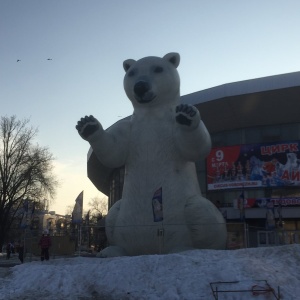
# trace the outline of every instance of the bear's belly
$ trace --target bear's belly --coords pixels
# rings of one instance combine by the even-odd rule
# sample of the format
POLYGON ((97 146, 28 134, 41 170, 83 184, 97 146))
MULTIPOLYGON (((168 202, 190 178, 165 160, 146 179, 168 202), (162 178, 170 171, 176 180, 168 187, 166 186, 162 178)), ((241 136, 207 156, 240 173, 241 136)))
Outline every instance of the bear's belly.
POLYGON ((152 201, 155 193, 161 189, 161 196, 164 213, 164 221, 167 217, 170 222, 181 220, 183 222, 184 207, 186 200, 196 195, 200 195, 200 191, 197 178, 194 162, 189 162, 180 156, 176 147, 175 140, 175 131, 171 124, 163 122, 156 122, 152 121, 152 125, 147 122, 138 125, 135 123, 132 128, 130 146, 128 156, 125 165, 125 174, 123 191, 122 196, 122 215, 124 218, 119 219, 120 224, 128 223, 148 224, 154 222, 152 201))
POLYGON ((174 150, 170 146, 168 151, 149 151, 144 149, 145 156, 139 158, 139 153, 136 153, 136 147, 131 153, 131 157, 126 164, 124 185, 122 199, 122 214, 124 218, 120 223, 132 223, 133 220, 135 224, 151 224, 154 220, 152 201, 155 196, 155 193, 161 189, 161 196, 163 208, 164 220, 170 222, 184 222, 184 207, 186 200, 200 193, 194 163, 181 160, 174 150))

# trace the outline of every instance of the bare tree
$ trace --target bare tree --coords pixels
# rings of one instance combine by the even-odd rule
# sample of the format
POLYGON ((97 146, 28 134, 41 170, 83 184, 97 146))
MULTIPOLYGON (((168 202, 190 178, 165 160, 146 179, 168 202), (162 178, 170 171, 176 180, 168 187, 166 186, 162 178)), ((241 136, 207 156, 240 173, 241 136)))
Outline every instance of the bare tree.
POLYGON ((104 223, 104 218, 108 211, 108 204, 107 197, 103 196, 103 197, 96 196, 96 197, 91 198, 90 202, 87 203, 90 209, 87 214, 85 219, 88 227, 88 246, 94 245, 96 250, 99 251, 105 247, 106 247, 107 238, 106 237, 104 223))
POLYGON ((17 119, 15 115, 11 117, 1 117, 0 124, 0 248, 9 236, 10 228, 22 210, 25 203, 29 198, 31 202, 40 203, 47 195, 51 199, 53 199, 57 182, 52 172, 53 157, 47 148, 37 145, 33 145, 33 141, 37 134, 37 130, 29 125, 29 120, 25 119, 21 121, 17 119))
POLYGON ((65 215, 69 215, 72 216, 72 211, 73 213, 74 206, 70 205, 68 205, 65 210, 65 215))
POLYGON ((106 215, 108 211, 107 202, 107 198, 103 197, 101 198, 97 196, 92 198, 91 199, 89 203, 88 201, 88 205, 90 209, 90 215, 92 216, 96 216, 96 217, 100 215, 102 216, 106 215))

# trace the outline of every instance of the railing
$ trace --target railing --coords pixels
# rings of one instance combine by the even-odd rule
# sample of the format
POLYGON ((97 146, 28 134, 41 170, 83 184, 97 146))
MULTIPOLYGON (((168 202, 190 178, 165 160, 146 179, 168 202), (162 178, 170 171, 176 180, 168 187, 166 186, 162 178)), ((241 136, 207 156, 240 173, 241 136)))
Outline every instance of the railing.
POLYGON ((259 230, 261 231, 257 231, 257 235, 258 247, 275 246, 293 244, 299 244, 300 242, 300 231, 289 231, 285 230, 271 231, 265 231, 259 230))

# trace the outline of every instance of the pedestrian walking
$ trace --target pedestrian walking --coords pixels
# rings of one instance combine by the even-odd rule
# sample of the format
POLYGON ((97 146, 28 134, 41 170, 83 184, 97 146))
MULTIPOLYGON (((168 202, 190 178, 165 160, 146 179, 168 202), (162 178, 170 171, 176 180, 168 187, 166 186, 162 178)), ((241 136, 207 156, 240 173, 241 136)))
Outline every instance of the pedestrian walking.
POLYGON ((51 239, 49 234, 47 230, 45 230, 39 242, 39 246, 41 247, 41 261, 48 260, 49 260, 49 249, 51 246, 51 239))

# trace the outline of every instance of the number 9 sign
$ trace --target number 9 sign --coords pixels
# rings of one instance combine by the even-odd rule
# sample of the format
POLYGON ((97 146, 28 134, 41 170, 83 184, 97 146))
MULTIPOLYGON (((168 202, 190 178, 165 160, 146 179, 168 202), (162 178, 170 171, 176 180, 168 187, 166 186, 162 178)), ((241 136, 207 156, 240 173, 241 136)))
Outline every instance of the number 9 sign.
POLYGON ((222 161, 224 158, 224 152, 221 150, 217 150, 215 154, 216 156, 216 160, 218 161, 222 161))

